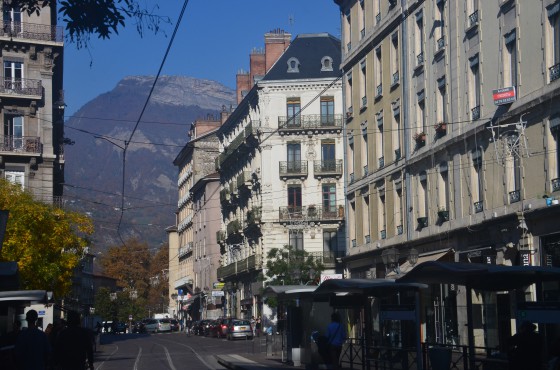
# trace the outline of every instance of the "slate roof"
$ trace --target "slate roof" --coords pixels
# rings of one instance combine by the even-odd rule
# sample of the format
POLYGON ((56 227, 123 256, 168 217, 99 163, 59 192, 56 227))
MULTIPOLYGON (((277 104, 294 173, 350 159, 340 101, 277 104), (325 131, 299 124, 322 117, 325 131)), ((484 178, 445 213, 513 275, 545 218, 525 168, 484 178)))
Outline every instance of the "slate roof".
POLYGON ((262 81, 290 80, 299 79, 335 78, 341 75, 340 69, 341 59, 341 41, 328 33, 318 33, 316 34, 302 34, 297 36, 292 42, 272 68, 267 72, 262 81), (288 61, 292 58, 296 58, 299 62, 299 72, 288 72, 288 61), (322 59, 326 56, 332 58, 332 70, 328 71, 322 71, 322 59))

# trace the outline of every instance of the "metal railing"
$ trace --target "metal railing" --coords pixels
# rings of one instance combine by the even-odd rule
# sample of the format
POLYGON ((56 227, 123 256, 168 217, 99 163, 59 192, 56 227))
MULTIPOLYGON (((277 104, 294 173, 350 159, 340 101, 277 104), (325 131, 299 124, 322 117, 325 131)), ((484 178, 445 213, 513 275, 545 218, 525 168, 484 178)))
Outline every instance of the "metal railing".
POLYGON ((445 45, 445 42, 444 37, 442 37, 437 40, 437 49, 438 51, 443 49, 445 45))
POLYGON ((478 10, 475 11, 469 15, 469 27, 471 27, 477 24, 479 20, 479 17, 478 10))
POLYGON ((39 137, 31 136, 25 136, 3 135, 0 144, 1 145, 0 150, 2 152, 32 153, 42 153, 42 145, 39 137))
POLYGON ((400 78, 399 73, 399 71, 397 71, 393 73, 392 78, 392 85, 394 85, 398 83, 400 78))
POLYGON ((262 256, 259 254, 253 254, 244 259, 239 261, 233 262, 225 266, 218 267, 217 272, 217 278, 221 279, 225 278, 241 273, 253 270, 257 270, 262 268, 262 256))
POLYGON ((473 120, 474 121, 479 119, 480 117, 480 106, 477 106, 471 109, 471 120, 473 120))
POLYGON ((5 36, 13 38, 18 38, 35 40, 44 41, 63 42, 63 27, 57 26, 21 22, 21 23, 8 22, 0 21, 0 36, 5 36))
POLYGON ((417 66, 423 65, 424 63, 424 53, 422 52, 417 55, 417 66))
POLYGON ((279 221, 287 221, 295 219, 305 219, 313 221, 334 221, 344 219, 344 207, 341 205, 335 205, 332 207, 324 207, 312 205, 307 206, 284 206, 279 208, 279 221))
POLYGON ((280 161, 279 164, 279 172, 282 177, 295 176, 308 176, 308 161, 280 161))
POLYGON ((509 195, 510 203, 515 203, 520 201, 521 199, 520 190, 516 190, 509 192, 509 195))
POLYGON ((483 201, 479 201, 474 203, 474 209, 475 213, 479 213, 483 211, 484 207, 483 206, 483 201))
POLYGON ((22 78, 15 79, 4 77, 0 77, 0 95, 12 95, 35 96, 42 96, 42 84, 41 80, 22 78))
POLYGON ((558 63, 549 68, 550 78, 550 82, 554 81, 560 77, 560 63, 558 63))
POLYGON ((551 180, 552 186, 552 191, 556 191, 560 190, 560 178, 556 178, 551 180))
POLYGON ((341 175, 343 170, 343 160, 314 160, 314 175, 341 175))
POLYGON ((284 131, 306 129, 318 129, 316 130, 325 129, 342 128, 342 123, 343 119, 341 114, 324 115, 318 114, 313 114, 309 115, 287 116, 278 116, 278 125, 279 131, 284 131))

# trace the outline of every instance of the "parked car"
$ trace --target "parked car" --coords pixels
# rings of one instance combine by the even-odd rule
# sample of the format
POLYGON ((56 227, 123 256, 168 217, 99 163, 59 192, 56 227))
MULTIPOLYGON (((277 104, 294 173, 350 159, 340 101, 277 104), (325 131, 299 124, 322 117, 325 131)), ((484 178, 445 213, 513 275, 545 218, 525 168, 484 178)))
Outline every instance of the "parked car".
POLYGON ((163 319, 156 319, 156 320, 158 323, 158 327, 156 331, 157 332, 170 332, 171 330, 171 323, 170 319, 165 318, 163 319))
POLYGON ((132 332, 135 333, 143 333, 147 330, 145 330, 144 322, 142 321, 137 321, 132 323, 132 332))
POLYGON ((209 320, 199 320, 193 324, 192 331, 193 334, 196 335, 204 335, 205 333, 205 329, 207 325, 209 320))
POLYGON ((230 322, 236 318, 221 318, 217 320, 217 324, 214 329, 215 331, 215 336, 218 338, 225 338, 227 337, 228 329, 230 322))
POLYGON ((249 320, 239 319, 233 319, 229 324, 228 328, 227 339, 230 340, 241 337, 244 337, 248 339, 253 339, 253 330, 251 324, 249 320))
POLYGON ((141 322, 143 322, 145 332, 152 333, 157 332, 159 324, 159 322, 155 319, 145 319, 141 322))
POLYGON ((217 328, 218 324, 217 320, 208 320, 207 324, 205 326, 204 331, 204 335, 206 336, 215 337, 217 333, 217 328))
POLYGON ((171 331, 179 331, 180 329, 180 324, 178 320, 174 319, 170 319, 171 329, 171 331))
POLYGON ((127 324, 124 322, 118 321, 120 322, 116 322, 113 329, 115 334, 123 334, 127 332, 127 324))

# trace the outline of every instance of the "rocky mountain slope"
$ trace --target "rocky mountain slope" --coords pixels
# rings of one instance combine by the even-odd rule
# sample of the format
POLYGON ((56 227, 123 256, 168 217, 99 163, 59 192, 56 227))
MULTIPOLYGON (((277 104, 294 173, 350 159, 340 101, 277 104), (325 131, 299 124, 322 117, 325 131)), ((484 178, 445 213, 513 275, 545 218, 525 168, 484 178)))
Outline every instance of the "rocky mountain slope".
POLYGON ((196 119, 218 114, 223 106, 230 106, 235 99, 235 92, 217 82, 180 76, 164 76, 160 77, 144 113, 135 131, 135 126, 149 93, 154 77, 144 76, 129 76, 120 81, 114 89, 93 99, 76 112, 65 124, 65 136, 75 143, 65 146, 65 197, 69 208, 90 214, 96 224, 95 245, 99 248, 121 243, 116 230, 120 222, 120 235, 124 240, 133 236, 146 241, 154 248, 167 241, 165 228, 174 224, 177 204, 177 169, 173 164, 173 160, 188 140, 187 133, 191 123, 196 119), (123 162, 123 149, 133 130, 133 134, 123 162), (124 169, 125 203, 122 211, 121 208, 124 169))

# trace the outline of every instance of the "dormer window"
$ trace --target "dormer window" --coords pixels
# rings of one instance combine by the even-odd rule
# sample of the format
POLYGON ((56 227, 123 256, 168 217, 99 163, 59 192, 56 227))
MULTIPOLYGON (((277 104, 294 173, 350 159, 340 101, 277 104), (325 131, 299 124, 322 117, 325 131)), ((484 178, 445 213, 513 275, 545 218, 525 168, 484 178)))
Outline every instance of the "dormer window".
POLYGON ((300 64, 298 59, 293 57, 289 59, 287 63, 288 64, 288 68, 287 72, 290 73, 299 73, 299 66, 300 64))
POLYGON ((322 58, 321 63, 322 66, 321 71, 333 71, 333 60, 331 57, 327 56, 326 56, 322 58))

